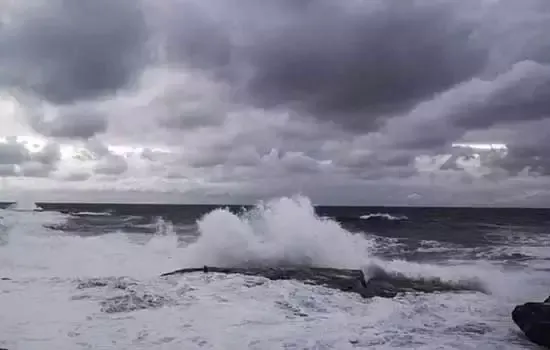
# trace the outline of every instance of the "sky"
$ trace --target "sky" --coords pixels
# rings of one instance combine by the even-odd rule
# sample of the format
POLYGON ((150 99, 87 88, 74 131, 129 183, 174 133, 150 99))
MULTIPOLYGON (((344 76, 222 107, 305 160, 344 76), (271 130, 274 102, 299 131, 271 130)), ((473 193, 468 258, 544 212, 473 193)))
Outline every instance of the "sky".
POLYGON ((250 203, 270 198, 300 194, 310 197, 315 204, 372 205, 550 206, 550 40, 550 2, 546 0, 173 0, 0 0, 0 200, 115 201, 201 203, 250 203))

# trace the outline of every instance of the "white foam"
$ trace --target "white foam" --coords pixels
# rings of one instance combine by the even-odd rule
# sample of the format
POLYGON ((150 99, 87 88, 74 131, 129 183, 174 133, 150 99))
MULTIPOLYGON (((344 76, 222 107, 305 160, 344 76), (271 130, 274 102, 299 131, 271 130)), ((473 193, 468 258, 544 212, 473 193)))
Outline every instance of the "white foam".
POLYGON ((199 221, 200 239, 185 250, 185 263, 189 265, 210 265, 227 266, 267 264, 271 265, 290 264, 295 265, 299 264, 348 268, 359 268, 368 261, 369 252, 374 244, 374 240, 368 240, 360 234, 353 234, 345 230, 335 221, 317 216, 308 198, 298 197, 282 198, 268 202, 241 216, 236 215, 227 210, 219 209, 208 214, 199 221))
POLYGON ((21 199, 17 201, 17 202, 10 205, 6 208, 7 210, 18 211, 40 211, 44 210, 42 208, 37 206, 34 201, 27 199, 21 199))
POLYGON ((403 215, 395 216, 388 213, 371 213, 369 214, 362 215, 361 214, 360 219, 367 220, 375 218, 381 218, 386 219, 392 221, 408 220, 408 217, 403 215))
POLYGON ((113 215, 109 212, 96 212, 82 211, 84 212, 79 212, 72 215, 79 216, 109 216, 113 215))

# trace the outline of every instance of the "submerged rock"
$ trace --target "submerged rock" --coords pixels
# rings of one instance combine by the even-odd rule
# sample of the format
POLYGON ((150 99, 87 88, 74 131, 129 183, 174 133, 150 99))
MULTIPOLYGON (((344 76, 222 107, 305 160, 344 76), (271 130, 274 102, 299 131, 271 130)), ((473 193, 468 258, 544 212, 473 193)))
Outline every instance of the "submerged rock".
POLYGON ((308 284, 319 285, 347 292, 354 292, 365 298, 377 297, 393 298, 399 293, 412 292, 422 292, 426 293, 448 291, 476 291, 485 292, 483 287, 478 281, 460 283, 444 282, 439 279, 410 278, 398 273, 388 273, 377 266, 368 272, 368 279, 362 270, 313 267, 235 267, 229 268, 204 266, 203 268, 186 268, 163 274, 160 276, 169 276, 181 274, 202 272, 209 273, 241 274, 251 276, 259 276, 274 280, 296 280, 308 284))
POLYGON ((128 294, 123 295, 110 298, 101 302, 100 303, 102 312, 109 313, 116 313, 129 312, 139 310, 159 308, 170 302, 170 300, 163 296, 149 293, 137 293, 133 291, 128 294))
POLYGON ((92 278, 88 279, 78 280, 78 284, 77 289, 84 289, 102 287, 112 287, 112 288, 124 290, 131 286, 137 285, 137 282, 132 281, 124 277, 110 277, 106 278, 92 278))
POLYGON ((545 347, 550 348, 550 297, 543 302, 529 302, 515 307, 512 313, 512 318, 515 324, 521 329, 528 339, 537 344, 545 347))

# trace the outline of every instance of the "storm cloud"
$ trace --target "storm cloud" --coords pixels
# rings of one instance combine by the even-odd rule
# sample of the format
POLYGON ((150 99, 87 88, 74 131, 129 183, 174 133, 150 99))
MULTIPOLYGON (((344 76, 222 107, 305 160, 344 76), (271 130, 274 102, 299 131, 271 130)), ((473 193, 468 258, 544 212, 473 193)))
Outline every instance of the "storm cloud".
POLYGON ((124 0, 38 1, 22 0, 6 6, 0 29, 0 102, 5 99, 15 125, 50 142, 40 153, 8 141, 0 145, 1 176, 41 176, 71 180, 72 185, 90 187, 96 180, 104 190, 106 177, 112 186, 143 188, 142 180, 154 188, 225 197, 231 192, 246 199, 305 190, 327 201, 360 201, 368 188, 381 200, 409 199, 435 201, 434 185, 462 188, 465 202, 489 198, 475 193, 494 185, 509 186, 503 197, 520 198, 511 192, 545 186, 550 174, 549 138, 550 116, 550 45, 546 39, 550 29, 550 6, 547 0, 412 0, 337 1, 331 0, 228 0, 124 0), (505 151, 456 148, 453 143, 506 144, 505 151))
POLYGON ((117 1, 81 1, 59 0, 47 1, 39 0, 32 4, 24 1, 14 6, 18 7, 13 19, 3 26, 0 36, 0 57, 2 82, 31 92, 53 103, 61 104, 108 95, 129 84, 137 70, 145 61, 145 44, 147 36, 147 28, 138 2, 125 0, 117 1))

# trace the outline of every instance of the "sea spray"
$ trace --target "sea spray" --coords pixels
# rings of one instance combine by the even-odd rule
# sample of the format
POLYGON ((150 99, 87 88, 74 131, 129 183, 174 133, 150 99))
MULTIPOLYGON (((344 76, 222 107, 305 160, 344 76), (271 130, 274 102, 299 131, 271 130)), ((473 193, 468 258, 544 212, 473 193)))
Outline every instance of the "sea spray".
POLYGON ((244 266, 261 265, 302 265, 324 267, 359 268, 368 261, 370 251, 375 242, 360 234, 354 234, 342 228, 338 222, 327 218, 322 218, 317 215, 309 199, 301 196, 281 198, 257 205, 254 209, 239 215, 224 209, 217 209, 207 214, 198 221, 200 236, 197 241, 185 249, 188 263, 192 265, 244 266))
POLYGON ((362 269, 368 279, 372 272, 398 273, 411 278, 436 278, 446 282, 483 284, 491 292, 502 292, 502 287, 514 277, 491 264, 483 262, 473 262, 453 267, 441 265, 414 263, 402 260, 384 260, 373 255, 375 240, 362 233, 352 233, 343 228, 339 223, 329 218, 318 216, 310 200, 302 196, 280 198, 259 204, 252 209, 239 215, 225 209, 217 209, 208 213, 198 221, 199 237, 196 241, 183 249, 183 267, 194 267, 206 265, 228 267, 289 266, 305 266, 362 269))

